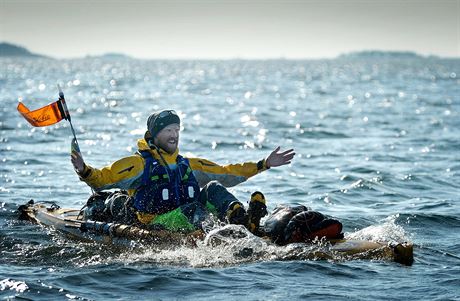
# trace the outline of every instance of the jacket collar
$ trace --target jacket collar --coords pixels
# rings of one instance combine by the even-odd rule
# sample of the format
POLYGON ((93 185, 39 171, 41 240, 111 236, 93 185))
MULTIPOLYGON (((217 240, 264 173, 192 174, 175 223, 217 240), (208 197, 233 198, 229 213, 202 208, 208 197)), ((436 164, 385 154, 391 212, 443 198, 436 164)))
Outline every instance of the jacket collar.
MULTIPOLYGON (((156 149, 151 149, 148 145, 145 139, 139 139, 138 142, 138 147, 139 151, 144 151, 146 150, 150 152, 154 158, 158 160, 161 164, 163 163, 156 149)), ((164 159, 167 163, 168 165, 171 164, 176 164, 177 157, 179 153, 179 149, 177 148, 175 152, 172 154, 167 153, 167 152, 160 148, 159 150, 164 159)))

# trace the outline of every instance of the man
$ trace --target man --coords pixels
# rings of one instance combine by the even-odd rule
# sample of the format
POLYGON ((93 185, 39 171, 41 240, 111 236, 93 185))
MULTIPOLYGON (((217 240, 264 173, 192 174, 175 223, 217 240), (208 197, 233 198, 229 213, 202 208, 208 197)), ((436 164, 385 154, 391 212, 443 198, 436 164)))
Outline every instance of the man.
MULTIPOLYGON (((178 149, 180 125, 180 119, 174 110, 164 110, 150 115, 147 122, 147 131, 142 139, 138 141, 138 152, 134 155, 123 158, 106 167, 99 169, 86 165, 81 156, 78 152, 72 150, 71 161, 79 177, 97 192, 115 188, 128 190, 129 198, 123 200, 124 209, 119 212, 111 212, 112 215, 121 215, 117 219, 126 222, 137 222, 147 225, 155 225, 172 230, 195 230, 203 220, 203 211, 214 213, 221 220, 233 223, 243 224, 251 228, 257 221, 250 225, 250 219, 247 215, 242 204, 224 187, 230 187, 238 184, 261 172, 271 168, 289 164, 295 155, 293 148, 279 153, 280 147, 276 148, 268 157, 257 162, 249 162, 222 166, 205 159, 197 158, 185 158, 180 155, 178 149)), ((266 211, 264 196, 260 193, 254 193, 252 200, 255 205, 249 215, 257 216, 262 214, 255 212, 255 207, 266 211)), ((106 207, 113 211, 114 200, 106 201, 106 207)))

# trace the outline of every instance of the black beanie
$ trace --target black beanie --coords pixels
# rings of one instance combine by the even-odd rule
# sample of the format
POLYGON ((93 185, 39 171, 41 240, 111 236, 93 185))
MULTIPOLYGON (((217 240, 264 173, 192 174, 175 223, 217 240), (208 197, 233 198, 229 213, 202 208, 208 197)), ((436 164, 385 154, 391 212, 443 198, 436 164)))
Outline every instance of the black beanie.
POLYGON ((171 124, 175 124, 176 123, 180 125, 180 119, 176 112, 172 110, 162 110, 164 111, 159 111, 154 113, 150 115, 147 121, 147 128, 150 133, 152 137, 154 137, 163 129, 167 126, 171 124))

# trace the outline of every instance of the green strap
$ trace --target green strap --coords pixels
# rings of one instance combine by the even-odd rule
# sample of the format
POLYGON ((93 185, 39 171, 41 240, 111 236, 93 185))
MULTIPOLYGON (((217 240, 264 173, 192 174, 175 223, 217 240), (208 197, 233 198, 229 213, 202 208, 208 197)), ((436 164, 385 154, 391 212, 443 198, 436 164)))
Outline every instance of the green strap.
POLYGON ((189 166, 186 171, 186 172, 182 178, 182 181, 187 181, 191 172, 192 172, 192 170, 189 166))
POLYGON ((169 175, 168 174, 164 174, 161 176, 156 175, 151 177, 152 182, 153 181, 156 181, 160 179, 161 178, 165 179, 169 179, 169 175))

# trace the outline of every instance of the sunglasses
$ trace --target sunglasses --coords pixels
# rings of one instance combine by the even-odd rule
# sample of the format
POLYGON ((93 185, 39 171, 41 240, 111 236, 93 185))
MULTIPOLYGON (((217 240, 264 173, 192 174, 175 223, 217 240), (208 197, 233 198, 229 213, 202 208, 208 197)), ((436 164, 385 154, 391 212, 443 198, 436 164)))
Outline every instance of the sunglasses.
POLYGON ((173 110, 164 110, 166 111, 162 111, 158 116, 157 119, 160 118, 162 118, 172 115, 178 116, 176 112, 173 110))

